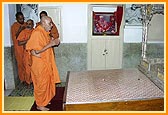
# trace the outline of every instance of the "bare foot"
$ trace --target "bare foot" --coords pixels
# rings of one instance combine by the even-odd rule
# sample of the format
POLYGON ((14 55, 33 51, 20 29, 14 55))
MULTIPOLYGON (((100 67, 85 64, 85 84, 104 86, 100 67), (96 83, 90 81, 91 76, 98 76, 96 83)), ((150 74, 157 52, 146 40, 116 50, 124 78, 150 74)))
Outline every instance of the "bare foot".
POLYGON ((37 109, 43 111, 49 111, 49 108, 47 108, 43 106, 37 106, 37 109))

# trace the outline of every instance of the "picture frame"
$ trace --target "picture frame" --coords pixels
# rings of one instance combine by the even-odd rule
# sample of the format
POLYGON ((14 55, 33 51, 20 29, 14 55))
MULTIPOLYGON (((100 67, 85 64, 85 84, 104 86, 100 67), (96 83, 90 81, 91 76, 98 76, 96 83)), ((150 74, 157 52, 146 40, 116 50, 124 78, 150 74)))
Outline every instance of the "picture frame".
POLYGON ((112 36, 117 35, 118 32, 116 31, 118 30, 117 27, 117 20, 116 22, 117 18, 116 20, 117 17, 115 13, 113 12, 93 12, 93 24, 92 31, 92 35, 98 35, 102 36, 103 35, 107 35, 112 36))
POLYGON ((16 12, 22 12, 24 16, 25 21, 29 20, 27 19, 32 19, 34 22, 34 24, 38 22, 38 4, 16 4, 16 12))

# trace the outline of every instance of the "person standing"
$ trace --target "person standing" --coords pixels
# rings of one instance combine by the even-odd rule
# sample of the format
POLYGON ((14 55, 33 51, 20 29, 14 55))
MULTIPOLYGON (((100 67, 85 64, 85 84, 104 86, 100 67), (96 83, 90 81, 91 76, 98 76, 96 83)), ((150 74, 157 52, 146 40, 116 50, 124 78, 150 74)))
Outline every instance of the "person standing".
POLYGON ((26 23, 24 21, 24 16, 22 12, 17 12, 15 15, 16 19, 16 23, 15 21, 11 27, 11 34, 14 47, 14 54, 16 59, 17 65, 18 75, 21 82, 25 81, 24 80, 23 65, 23 60, 22 62, 23 54, 23 47, 18 45, 18 43, 17 38, 20 32, 24 29, 25 29, 26 25, 26 23))
POLYGON ((37 109, 43 111, 47 111, 50 109, 45 106, 49 104, 51 100, 55 95, 56 87, 55 83, 59 83, 61 82, 55 60, 52 48, 52 46, 58 45, 59 43, 59 39, 51 39, 49 35, 50 33, 50 31, 53 26, 52 20, 51 18, 47 16, 43 16, 41 19, 40 24, 37 28, 35 28, 31 35, 31 36, 26 45, 26 50, 28 50, 30 52, 32 60, 31 70, 32 78, 34 89, 34 94, 35 100, 37 107, 37 109))
POLYGON ((31 72, 30 68, 31 64, 31 59, 29 54, 27 50, 25 49, 27 41, 28 41, 30 37, 33 30, 34 30, 33 26, 34 28, 34 21, 32 19, 28 19, 26 23, 26 28, 20 32, 20 33, 17 39, 18 41, 18 45, 23 47, 24 51, 23 52, 23 57, 22 61, 23 59, 23 63, 24 71, 23 69, 24 75, 24 80, 28 85, 28 87, 31 83, 32 82, 31 77, 31 72))
MULTIPOLYGON (((50 36, 54 38, 54 39, 58 39, 59 37, 59 35, 58 30, 56 26, 53 22, 52 20, 52 22, 53 26, 50 33, 50 36)), ((45 11, 41 11, 40 14, 40 19, 44 16, 48 16, 47 12, 45 11)), ((37 22, 36 24, 36 28, 39 24, 40 26, 40 22, 37 22)))
MULTIPOLYGON (((51 39, 59 39, 59 33, 57 28, 53 21, 52 20, 52 25, 53 25, 50 31, 50 34, 49 35, 51 39)), ((47 12, 45 11, 41 11, 39 15, 40 16, 40 20, 43 16, 48 16, 47 12)), ((53 46, 52 50, 53 49, 54 56, 55 56, 54 47, 56 46, 57 48, 60 44, 60 42, 59 40, 59 44, 54 46, 53 46)), ((40 24, 40 22, 37 22, 36 25, 37 28, 40 24)))

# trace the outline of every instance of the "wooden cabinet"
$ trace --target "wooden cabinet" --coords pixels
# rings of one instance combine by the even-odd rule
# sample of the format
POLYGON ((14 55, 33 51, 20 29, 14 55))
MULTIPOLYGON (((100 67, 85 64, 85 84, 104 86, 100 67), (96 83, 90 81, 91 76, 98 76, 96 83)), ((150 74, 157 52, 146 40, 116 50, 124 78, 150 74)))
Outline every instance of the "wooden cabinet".
POLYGON ((96 70, 113 69, 121 69, 122 67, 122 56, 123 42, 124 28, 123 26, 124 20, 124 16, 122 16, 123 18, 122 18, 120 27, 119 31, 119 35, 93 35, 93 12, 97 12, 93 9, 100 7, 100 9, 103 8, 109 8, 111 11, 111 8, 116 8, 117 10, 117 5, 89 5, 89 8, 88 8, 90 16, 89 14, 88 19, 89 19, 88 22, 89 26, 88 31, 89 35, 88 36, 88 59, 88 70, 96 70))
POLYGON ((91 69, 93 70, 110 69, 116 69, 121 68, 121 60, 120 55, 121 57, 120 50, 120 41, 117 37, 116 39, 92 39, 91 42, 91 69))

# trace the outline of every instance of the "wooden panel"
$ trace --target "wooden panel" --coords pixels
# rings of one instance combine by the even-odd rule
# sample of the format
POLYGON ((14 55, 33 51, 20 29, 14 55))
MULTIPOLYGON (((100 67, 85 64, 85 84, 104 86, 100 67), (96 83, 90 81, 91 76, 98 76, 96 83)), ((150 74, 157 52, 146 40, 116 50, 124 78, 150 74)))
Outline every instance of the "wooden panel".
POLYGON ((91 52, 92 60, 92 69, 95 70, 95 69, 98 70, 105 69, 105 51, 104 53, 105 47, 105 40, 103 39, 98 39, 96 40, 92 40, 92 54, 91 52))
POLYGON ((120 57, 121 59, 120 46, 120 41, 119 37, 114 38, 116 39, 112 39, 106 40, 106 47, 108 55, 107 53, 106 56, 106 69, 117 69, 121 68, 121 61, 120 57))
POLYGON ((160 99, 143 100, 131 101, 115 102, 99 103, 83 104, 64 104, 64 110, 67 111, 163 111, 164 109, 164 99, 162 98, 160 99))

